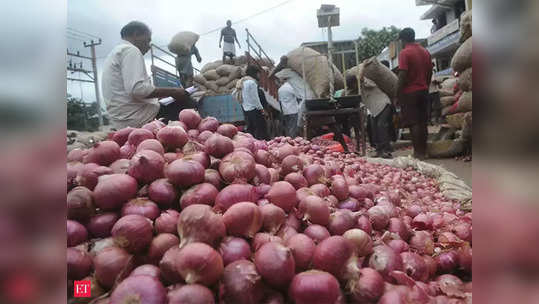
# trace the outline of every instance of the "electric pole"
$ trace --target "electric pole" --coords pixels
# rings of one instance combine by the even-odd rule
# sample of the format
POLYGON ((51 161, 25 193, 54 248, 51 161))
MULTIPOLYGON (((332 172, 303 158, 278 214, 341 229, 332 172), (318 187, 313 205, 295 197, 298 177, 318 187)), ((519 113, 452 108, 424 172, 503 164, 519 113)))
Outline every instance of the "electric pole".
POLYGON ((86 47, 90 47, 91 51, 91 57, 93 73, 94 77, 93 77, 95 89, 96 99, 98 111, 98 117, 99 127, 100 129, 103 124, 101 106, 100 93, 98 79, 95 48, 96 45, 100 45, 102 42, 101 38, 96 42, 95 43, 93 39, 88 43, 84 42, 84 46, 86 47))

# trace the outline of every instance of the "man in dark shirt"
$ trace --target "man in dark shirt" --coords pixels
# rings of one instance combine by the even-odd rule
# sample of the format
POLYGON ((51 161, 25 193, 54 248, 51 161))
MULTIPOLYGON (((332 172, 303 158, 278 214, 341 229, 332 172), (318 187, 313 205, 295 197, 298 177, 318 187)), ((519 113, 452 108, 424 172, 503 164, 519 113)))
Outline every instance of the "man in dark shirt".
POLYGON ((427 156, 427 140, 428 132, 427 127, 429 95, 428 97, 428 89, 433 75, 431 56, 427 50, 415 42, 415 33, 413 29, 409 28, 405 28, 399 34, 399 39, 403 42, 404 48, 399 55, 399 77, 397 101, 401 109, 401 127, 410 128, 414 150, 414 157, 420 159, 425 159, 427 156))
POLYGON ((224 65, 227 55, 232 61, 234 64, 235 50, 235 41, 241 50, 241 46, 237 38, 235 30, 231 26, 231 22, 229 19, 226 23, 227 26, 221 30, 221 34, 219 43, 219 47, 222 48, 222 42, 224 39, 223 52, 223 56, 222 60, 224 65))

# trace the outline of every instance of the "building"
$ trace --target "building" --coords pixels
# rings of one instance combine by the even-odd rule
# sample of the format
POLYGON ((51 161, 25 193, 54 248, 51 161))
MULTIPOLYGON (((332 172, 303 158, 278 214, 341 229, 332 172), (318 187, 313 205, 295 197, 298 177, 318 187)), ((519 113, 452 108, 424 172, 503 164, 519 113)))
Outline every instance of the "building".
POLYGON ((435 66, 436 72, 435 76, 440 76, 451 75, 453 72, 450 66, 451 60, 459 46, 460 34, 460 18, 463 13, 471 8, 471 0, 416 0, 416 6, 431 5, 429 9, 421 16, 421 20, 432 20, 433 24, 431 31, 431 35, 427 38, 427 50, 431 53, 435 66))
MULTIPOLYGON (((333 41, 333 62, 341 72, 357 65, 356 62, 356 58, 354 40, 342 40, 338 41, 333 41), (343 66, 343 60, 344 62, 344 69, 343 66)), ((328 41, 320 41, 318 42, 305 42, 300 45, 303 47, 308 47, 313 49, 318 52, 327 56, 328 52, 328 41)))
MULTIPOLYGON (((401 42, 399 40, 395 40, 390 43, 388 47, 384 48, 381 52, 377 57, 378 60, 381 61, 385 60, 389 62, 391 70, 396 71, 399 65, 398 60, 398 56, 403 47, 401 42)), ((425 47, 427 46, 427 39, 416 39, 416 42, 425 47)))

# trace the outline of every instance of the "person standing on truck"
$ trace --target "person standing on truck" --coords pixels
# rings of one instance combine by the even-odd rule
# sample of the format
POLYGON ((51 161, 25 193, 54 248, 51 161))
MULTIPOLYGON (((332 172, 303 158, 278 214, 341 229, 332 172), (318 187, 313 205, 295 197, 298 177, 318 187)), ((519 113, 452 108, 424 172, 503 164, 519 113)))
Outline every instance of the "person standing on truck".
POLYGON ((152 84, 151 79, 146 70, 144 56, 150 48, 151 36, 151 29, 145 24, 138 21, 132 21, 123 27, 120 32, 123 41, 112 50, 105 60, 102 77, 102 87, 103 95, 111 123, 117 129, 128 127, 139 127, 157 118, 177 119, 179 111, 190 106, 192 102, 183 88, 164 88, 156 87, 152 84), (172 97, 176 100, 167 106, 160 105, 158 98, 172 97))
POLYGON ((219 42, 219 48, 223 47, 223 54, 222 61, 225 65, 226 56, 230 58, 234 65, 234 57, 236 56, 235 51, 235 44, 236 42, 241 50, 241 46, 237 38, 235 30, 231 27, 232 23, 230 20, 227 20, 226 27, 222 29, 219 42), (222 42, 224 39, 224 44, 222 47, 222 42))
POLYGON ((202 59, 199 53, 199 51, 195 45, 193 45, 188 55, 178 55, 176 58, 176 67, 179 73, 181 82, 184 87, 188 87, 192 86, 193 75, 193 68, 191 60, 192 56, 195 55, 198 62, 201 63, 202 59))
POLYGON ((433 73, 431 57, 430 53, 420 45, 415 42, 415 31, 410 28, 405 28, 399 34, 399 39, 403 42, 404 48, 399 55, 399 77, 396 102, 401 108, 401 126, 410 129, 414 151, 414 157, 421 160, 427 158, 427 143, 428 131, 427 127, 429 95, 428 94, 429 85, 431 82, 433 73))
POLYGON ((264 109, 260 99, 258 88, 259 68, 250 64, 246 70, 246 76, 239 80, 236 86, 236 93, 232 94, 238 94, 238 100, 243 108, 249 133, 253 135, 256 139, 263 140, 269 140, 264 109))
POLYGON ((282 117, 284 126, 284 130, 285 136, 289 137, 294 138, 298 135, 298 115, 299 107, 298 102, 302 100, 297 97, 296 93, 292 85, 288 82, 288 78, 286 76, 279 79, 282 84, 278 90, 278 97, 282 107, 282 117))

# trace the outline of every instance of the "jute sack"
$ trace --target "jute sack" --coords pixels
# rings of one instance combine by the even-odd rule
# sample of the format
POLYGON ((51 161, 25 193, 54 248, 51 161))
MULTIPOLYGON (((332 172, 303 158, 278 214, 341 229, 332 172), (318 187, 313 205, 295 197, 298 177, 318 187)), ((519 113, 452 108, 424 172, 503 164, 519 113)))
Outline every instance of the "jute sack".
POLYGON ((218 75, 222 77, 225 76, 229 76, 233 70, 237 69, 237 66, 227 64, 223 64, 215 69, 218 75))
POLYGON ((462 129, 463 127, 465 116, 468 114, 466 113, 459 113, 455 114, 446 116, 447 123, 452 127, 458 129, 462 129))
POLYGON ((216 83, 214 82, 216 81, 207 81, 206 86, 209 90, 216 92, 218 91, 218 87, 216 83))
POLYGON ((461 37, 460 40, 461 43, 465 41, 469 38, 472 37, 472 11, 470 10, 461 15, 460 28, 461 37))
POLYGON ((229 92, 228 91, 226 87, 219 87, 217 91, 217 92, 221 94, 225 94, 229 92))
POLYGON ((452 90, 440 89, 438 92, 441 98, 445 97, 449 97, 454 96, 454 90, 450 89, 452 90))
POLYGON ((467 112, 469 113, 465 113, 463 123, 463 127, 462 136, 464 140, 469 141, 472 139, 472 112, 467 112))
POLYGON ((234 89, 238 80, 239 79, 235 79, 231 81, 225 86, 228 89, 226 90, 230 90, 234 89))
POLYGON ((441 105, 444 107, 450 106, 454 104, 457 100, 455 96, 447 96, 445 97, 441 97, 440 100, 441 105))
POLYGON ((459 88, 463 91, 472 91, 472 68, 469 68, 467 69, 459 75, 458 82, 459 88))
POLYGON ((222 77, 220 78, 215 82, 218 87, 222 87, 227 85, 229 82, 229 78, 227 77, 222 77))
POLYGON ((470 91, 468 92, 464 92, 457 102, 457 106, 455 112, 456 113, 468 112, 472 111, 472 92, 470 91))
POLYGON ((203 85, 205 86, 207 81, 205 77, 201 74, 197 74, 193 76, 193 81, 201 85, 203 85))
POLYGON ((449 140, 430 142, 427 143, 427 152, 429 157, 438 158, 447 158, 457 156, 463 153, 465 148, 464 141, 459 139, 455 140, 449 140))
POLYGON ((242 71, 240 67, 238 67, 234 66, 231 70, 229 75, 228 76, 228 80, 229 82, 233 80, 240 79, 242 76, 242 71))
POLYGON ((199 40, 199 35, 195 33, 187 31, 183 31, 176 34, 171 40, 167 48, 172 52, 178 55, 187 55, 190 53, 192 46, 199 40))
POLYGON ((457 83, 458 79, 454 77, 447 79, 446 80, 442 82, 441 87, 442 85, 442 89, 447 90, 454 90, 455 86, 457 83))
POLYGON ((218 60, 213 62, 205 64, 200 71, 202 72, 200 73, 204 73, 210 70, 214 70, 220 66, 223 65, 222 62, 222 60, 218 60))
POLYGON ((362 64, 355 66, 345 71, 345 78, 349 77, 350 76, 355 76, 359 79, 361 78, 363 74, 364 65, 362 62, 362 64))
POLYGON ((216 71, 217 70, 211 70, 204 72, 203 75, 206 79, 206 80, 210 81, 214 81, 220 78, 216 71))
POLYGON ((452 59, 451 65, 454 71, 461 73, 472 66, 472 37, 470 37, 459 47, 452 59))
POLYGON ((391 98, 396 96, 398 83, 398 78, 390 69, 383 65, 378 61, 376 57, 374 57, 365 61, 364 66, 363 72, 364 76, 370 79, 375 82, 378 87, 391 98))
MULTIPOLYGON (((324 98, 329 97, 330 85, 329 81, 330 71, 327 57, 310 48, 304 47, 305 48, 300 47, 292 51, 287 54, 288 60, 288 67, 292 69, 300 75, 303 75, 303 70, 302 65, 304 61, 305 69, 305 80, 311 87, 318 98, 324 98)), ((342 75, 335 65, 333 65, 334 85, 335 92, 336 91, 344 87, 344 80, 342 75)))

